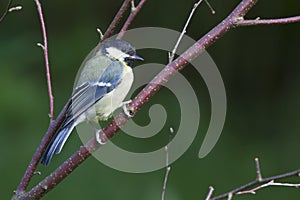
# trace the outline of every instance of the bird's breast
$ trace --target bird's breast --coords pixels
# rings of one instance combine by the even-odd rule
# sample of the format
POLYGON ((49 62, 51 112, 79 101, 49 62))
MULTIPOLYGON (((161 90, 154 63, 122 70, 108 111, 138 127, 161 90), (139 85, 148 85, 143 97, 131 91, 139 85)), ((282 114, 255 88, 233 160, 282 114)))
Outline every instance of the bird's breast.
POLYGON ((101 99, 95 104, 95 108, 97 116, 99 120, 107 120, 111 115, 113 111, 120 107, 121 103, 123 102, 131 88, 134 78, 134 76, 131 68, 129 67, 124 67, 124 71, 123 72, 121 81, 115 89, 108 93, 101 99))

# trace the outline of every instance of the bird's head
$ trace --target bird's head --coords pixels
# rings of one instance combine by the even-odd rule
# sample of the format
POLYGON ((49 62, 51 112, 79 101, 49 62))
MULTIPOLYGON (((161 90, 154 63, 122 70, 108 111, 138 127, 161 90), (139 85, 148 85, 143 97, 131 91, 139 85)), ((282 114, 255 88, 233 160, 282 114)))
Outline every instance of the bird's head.
POLYGON ((133 61, 136 60, 143 60, 143 58, 137 55, 136 52, 135 48, 129 43, 123 40, 116 39, 112 39, 112 40, 105 41, 101 46, 101 48, 102 54, 107 56, 113 59, 118 60, 124 62, 128 65, 131 66, 133 61))

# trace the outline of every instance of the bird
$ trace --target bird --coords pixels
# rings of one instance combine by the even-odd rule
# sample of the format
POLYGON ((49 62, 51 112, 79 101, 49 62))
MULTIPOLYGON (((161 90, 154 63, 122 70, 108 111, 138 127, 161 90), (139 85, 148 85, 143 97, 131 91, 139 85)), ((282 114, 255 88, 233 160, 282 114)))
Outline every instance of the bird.
POLYGON ((72 131, 77 125, 83 122, 96 122, 108 120, 116 109, 124 105, 123 101, 131 88, 134 78, 133 70, 132 69, 133 61, 138 60, 142 60, 144 59, 136 54, 136 49, 131 44, 126 41, 118 39, 109 39, 102 42, 100 47, 96 47, 87 57, 83 62, 80 73, 69 102, 67 105, 66 116, 62 124, 46 148, 41 158, 40 164, 48 166, 54 154, 59 154, 72 131))

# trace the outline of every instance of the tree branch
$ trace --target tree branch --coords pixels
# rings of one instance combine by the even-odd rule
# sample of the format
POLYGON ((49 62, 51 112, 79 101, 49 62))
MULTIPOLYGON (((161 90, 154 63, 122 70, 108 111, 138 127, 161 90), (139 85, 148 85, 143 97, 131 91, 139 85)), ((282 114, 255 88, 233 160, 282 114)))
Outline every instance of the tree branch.
POLYGON ((262 185, 256 187, 252 189, 238 192, 236 194, 240 195, 241 194, 256 194, 256 190, 257 191, 266 187, 273 186, 277 186, 290 187, 294 187, 298 188, 300 185, 300 184, 284 183, 275 183, 273 179, 272 181, 266 183, 262 185))
POLYGON ((40 0, 34 0, 36 4, 40 20, 42 31, 43 38, 44 44, 42 44, 38 43, 38 46, 42 47, 44 53, 46 72, 47 84, 48 88, 49 102, 50 106, 50 110, 49 117, 50 115, 50 120, 53 120, 54 114, 54 103, 52 91, 51 80, 50 68, 49 64, 48 53, 48 46, 46 30, 43 14, 41 5, 39 1, 40 0))
POLYGON ((102 38, 102 41, 112 36, 114 32, 116 27, 120 22, 120 21, 122 18, 125 12, 129 6, 131 0, 124 0, 124 1, 121 7, 118 12, 115 16, 113 20, 106 31, 102 38))
MULTIPOLYGON (((32 177, 33 176, 40 159, 45 149, 50 142, 52 138, 64 120, 65 118, 65 114, 70 100, 66 105, 62 110, 56 119, 56 120, 51 123, 46 133, 41 142, 41 143, 34 154, 29 164, 21 181, 16 191, 15 192, 15 197, 18 197, 24 194, 32 177)), ((19 199, 17 198, 12 198, 15 199, 19 199)))
POLYGON ((210 200, 211 197, 213 193, 214 189, 211 185, 209 188, 209 191, 205 199, 206 200, 210 200))
POLYGON ((119 39, 123 38, 124 35, 130 25, 135 18, 136 16, 140 11, 143 6, 146 2, 148 0, 141 0, 136 8, 135 6, 134 8, 134 2, 132 5, 131 13, 124 24, 122 28, 117 37, 117 39, 119 39))
POLYGON ((300 169, 283 174, 278 175, 266 178, 262 178, 261 175, 260 168, 258 163, 258 159, 256 157, 255 161, 256 167, 256 173, 257 175, 256 180, 250 182, 226 193, 217 196, 206 200, 218 200, 228 198, 226 199, 231 199, 233 195, 248 194, 248 193, 255 194, 256 191, 269 186, 278 186, 295 187, 299 187, 300 185, 300 184, 282 183, 275 183, 275 180, 278 180, 294 176, 298 176, 299 178, 300 169), (262 184, 252 189, 247 189, 258 184, 262 184))
POLYGON ((262 19, 258 18, 253 20, 248 20, 242 19, 236 22, 236 25, 239 26, 245 26, 262 25, 270 25, 283 24, 287 24, 291 23, 300 22, 300 16, 295 16, 293 17, 284 18, 274 19, 262 19))
POLYGON ((95 52, 97 52, 99 49, 101 45, 102 41, 103 41, 109 38, 114 34, 116 26, 119 24, 125 12, 129 6, 131 1, 132 0, 124 0, 124 1, 121 7, 115 16, 112 22, 111 23, 103 36, 102 35, 101 30, 100 32, 98 31, 100 34, 100 38, 101 38, 98 44, 95 48, 95 52))
MULTIPOLYGON (((205 49, 214 43, 219 38, 226 33, 229 29, 233 28, 237 19, 244 16, 257 1, 258 0, 243 0, 228 17, 219 24, 182 54, 181 56, 174 61, 170 63, 146 86, 134 99, 129 105, 133 115, 159 90, 161 86, 165 83, 179 70, 186 66, 188 62, 192 60, 200 54, 205 49)), ((97 143, 96 138, 93 138, 89 141, 52 173, 27 193, 23 195, 20 199, 39 199, 47 193, 67 176, 95 151, 101 146, 97 143)), ((129 119, 124 113, 121 113, 103 129, 101 134, 105 134, 109 140, 129 119)), ((136 14, 131 14, 125 24, 130 24, 136 14)), ((124 25, 123 30, 127 29, 128 25, 124 25)), ((142 0, 139 5, 143 2, 147 0, 142 0)))

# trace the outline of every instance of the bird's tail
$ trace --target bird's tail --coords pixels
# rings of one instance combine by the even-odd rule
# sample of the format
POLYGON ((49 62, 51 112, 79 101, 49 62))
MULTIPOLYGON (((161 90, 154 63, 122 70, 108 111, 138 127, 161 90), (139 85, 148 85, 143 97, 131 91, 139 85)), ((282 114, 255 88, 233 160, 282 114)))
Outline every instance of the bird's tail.
POLYGON ((48 146, 43 155, 40 162, 42 164, 47 166, 50 162, 55 152, 57 154, 61 152, 63 146, 68 138, 74 127, 74 122, 71 122, 66 125, 63 125, 57 132, 56 136, 54 136, 54 137, 48 146))

